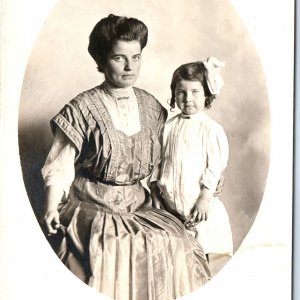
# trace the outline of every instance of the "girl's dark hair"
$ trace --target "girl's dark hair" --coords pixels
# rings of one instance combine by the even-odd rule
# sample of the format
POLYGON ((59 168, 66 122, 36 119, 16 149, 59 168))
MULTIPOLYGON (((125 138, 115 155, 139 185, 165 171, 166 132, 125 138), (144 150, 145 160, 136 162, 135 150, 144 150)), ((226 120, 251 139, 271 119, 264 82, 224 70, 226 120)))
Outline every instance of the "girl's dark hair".
POLYGON ((109 16, 102 19, 96 24, 91 33, 89 39, 89 43, 88 50, 90 54, 93 58, 97 64, 98 70, 99 72, 103 72, 103 63, 106 58, 107 54, 111 51, 113 44, 116 40, 132 41, 135 40, 139 41, 142 49, 146 46, 148 37, 148 30, 145 24, 137 19, 118 16, 111 14, 109 16))
POLYGON ((199 81, 202 85, 204 89, 205 101, 205 106, 206 108, 210 108, 212 103, 215 98, 215 94, 213 96, 209 90, 206 79, 205 70, 206 70, 204 64, 201 62, 193 62, 191 63, 183 64, 178 68, 174 71, 171 84, 171 98, 170 102, 171 110, 175 108, 175 102, 176 104, 175 95, 175 91, 177 83, 182 80, 197 81, 199 81))

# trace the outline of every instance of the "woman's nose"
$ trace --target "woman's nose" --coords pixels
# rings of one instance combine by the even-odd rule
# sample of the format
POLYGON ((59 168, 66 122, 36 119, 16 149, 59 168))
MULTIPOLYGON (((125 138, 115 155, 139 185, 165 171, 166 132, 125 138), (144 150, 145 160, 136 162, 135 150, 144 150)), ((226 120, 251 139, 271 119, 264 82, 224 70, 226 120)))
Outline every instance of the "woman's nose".
POLYGON ((132 70, 132 61, 128 60, 126 60, 125 63, 125 70, 128 71, 132 70))

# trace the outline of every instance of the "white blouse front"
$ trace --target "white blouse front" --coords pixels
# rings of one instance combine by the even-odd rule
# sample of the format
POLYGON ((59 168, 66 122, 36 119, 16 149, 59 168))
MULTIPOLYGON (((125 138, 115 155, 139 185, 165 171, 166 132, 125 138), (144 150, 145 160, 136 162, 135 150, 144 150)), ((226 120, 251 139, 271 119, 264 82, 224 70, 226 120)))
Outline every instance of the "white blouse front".
POLYGON ((201 186, 203 185, 213 192, 215 191, 222 172, 226 168, 229 152, 227 137, 221 125, 220 125, 203 112, 187 118, 182 115, 178 115, 170 120, 165 125, 163 135, 163 159, 161 169, 160 178, 158 184, 167 202, 172 209, 177 211, 185 216, 189 215, 191 209, 194 205, 201 192, 201 186))
POLYGON ((125 134, 129 136, 133 135, 141 130, 139 116, 138 106, 137 99, 133 90, 132 86, 125 88, 115 88, 104 82, 102 85, 103 89, 100 90, 101 96, 103 100, 104 104, 110 115, 115 128, 120 131, 124 132, 125 134))
MULTIPOLYGON (((75 169, 74 165, 76 154, 76 148, 60 129, 57 129, 52 146, 48 155, 44 166, 42 169, 42 174, 44 181, 45 187, 53 185, 61 187, 67 195, 75 176, 75 169)), ((104 82, 100 91, 104 104, 110 115, 114 126, 116 129, 123 132, 129 136, 133 135, 141 130, 139 115, 138 105, 136 96, 132 87, 124 88, 115 88, 104 82)))

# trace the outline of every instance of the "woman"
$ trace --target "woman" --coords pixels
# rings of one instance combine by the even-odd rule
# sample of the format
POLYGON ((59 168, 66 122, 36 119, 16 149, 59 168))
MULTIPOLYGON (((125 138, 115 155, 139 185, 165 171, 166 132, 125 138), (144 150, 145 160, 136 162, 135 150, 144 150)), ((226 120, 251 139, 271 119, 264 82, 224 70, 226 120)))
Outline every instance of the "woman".
POLYGON ((153 96, 143 90, 133 87, 140 70, 142 49, 146 46, 148 33, 147 28, 142 22, 136 19, 110 15, 96 24, 91 34, 88 49, 97 64, 98 70, 104 73, 105 80, 102 84, 80 94, 67 104, 50 122, 55 135, 54 142, 42 171, 45 183, 46 199, 44 220, 49 235, 56 234, 58 229, 65 231, 58 255, 73 273, 90 286, 115 299, 173 299, 188 293, 203 285, 210 278, 209 270, 202 248, 185 230, 181 222, 165 211, 151 207, 151 198, 140 182, 150 174, 160 159, 159 131, 167 116, 166 111, 153 96))

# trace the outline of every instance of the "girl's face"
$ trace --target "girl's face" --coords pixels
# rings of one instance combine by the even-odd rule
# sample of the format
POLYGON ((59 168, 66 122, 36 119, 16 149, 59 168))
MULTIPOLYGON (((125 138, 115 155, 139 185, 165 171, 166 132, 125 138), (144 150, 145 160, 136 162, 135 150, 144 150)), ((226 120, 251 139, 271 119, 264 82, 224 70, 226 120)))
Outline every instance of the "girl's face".
POLYGON ((199 80, 194 81, 184 80, 180 80, 176 85, 175 91, 176 103, 179 109, 185 114, 190 115, 202 112, 205 108, 205 99, 204 90, 202 85, 199 80))
POLYGON ((116 87, 122 88, 130 86, 134 84, 138 77, 140 69, 141 63, 141 49, 140 42, 136 40, 132 41, 117 40, 113 45, 112 50, 108 54, 105 60, 103 67, 104 68, 105 80, 111 84, 116 87))

